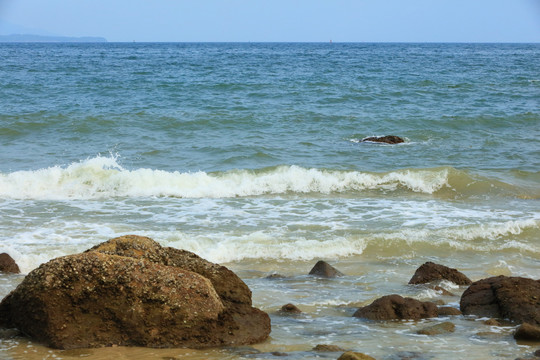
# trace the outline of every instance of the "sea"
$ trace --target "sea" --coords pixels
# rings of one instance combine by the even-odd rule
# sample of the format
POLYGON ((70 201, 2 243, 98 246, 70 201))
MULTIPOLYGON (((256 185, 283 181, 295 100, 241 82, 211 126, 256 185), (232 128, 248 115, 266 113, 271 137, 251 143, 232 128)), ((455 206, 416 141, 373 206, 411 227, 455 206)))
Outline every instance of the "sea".
POLYGON ((514 324, 486 325, 483 317, 453 316, 417 321, 366 321, 352 316, 357 309, 384 295, 395 294, 458 308, 463 288, 446 281, 439 284, 452 294, 408 283, 418 266, 430 261, 458 269, 474 281, 496 275, 522 276, 540 280, 540 44, 335 43, 0 43, 0 251, 10 254, 21 267, 21 275, 0 274, 0 299, 16 287, 29 272, 50 259, 82 251, 114 237, 129 234, 149 236, 162 245, 189 250, 210 261, 222 264, 237 273, 253 292, 253 305, 270 314, 273 329, 267 341, 249 346, 208 349, 155 349, 118 347, 61 351, 3 330, 0 339, 0 359, 277 359, 335 359, 342 353, 313 351, 316 344, 330 344, 382 359, 513 359, 533 353, 539 344, 517 343, 513 338, 514 324), (341 277, 328 279, 307 275, 317 261, 324 260, 345 274, 341 277), (455 332, 436 336, 418 335, 417 330, 446 321, 455 323, 455 332), (406 142, 392 145, 361 141, 368 136, 400 135, 406 142), (278 311, 289 302, 303 310, 300 315, 286 316, 278 311))

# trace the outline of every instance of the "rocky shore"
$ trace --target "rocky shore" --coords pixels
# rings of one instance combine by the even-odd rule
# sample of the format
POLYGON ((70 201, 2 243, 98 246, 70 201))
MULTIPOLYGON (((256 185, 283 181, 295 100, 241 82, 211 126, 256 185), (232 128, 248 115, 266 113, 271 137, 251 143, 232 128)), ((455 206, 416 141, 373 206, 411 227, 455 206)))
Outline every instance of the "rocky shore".
MULTIPOLYGON (((54 348, 66 349, 111 346, 180 347, 200 348, 248 345, 264 341, 270 335, 270 319, 267 313, 252 307, 251 291, 239 277, 227 268, 207 261, 188 251, 162 247, 150 238, 129 235, 109 240, 82 253, 54 259, 28 274, 21 284, 0 302, 0 327, 5 328, 16 328, 29 337, 54 348)), ((459 300, 459 308, 445 305, 437 301, 422 301, 397 294, 389 294, 373 300, 370 304, 357 308, 353 315, 360 325, 365 322, 385 322, 442 318, 437 323, 425 326, 416 331, 419 336, 445 336, 456 331, 455 319, 463 317, 490 318, 478 324, 500 325, 509 324, 515 327, 514 341, 540 346, 540 281, 521 277, 499 276, 473 281, 458 270, 427 261, 415 271, 407 286, 420 286, 439 291, 447 296, 458 297, 438 286, 444 280, 465 288, 459 300)), ((344 349, 335 344, 319 344, 310 351, 343 360, 352 359, 375 359, 360 348, 344 349)), ((332 281, 347 275, 324 261, 318 261, 308 275, 332 281)), ((286 303, 274 316, 303 316, 302 304, 286 303)), ((269 356, 287 357, 287 352, 271 352, 269 356)), ((272 274, 268 280, 283 278, 278 274, 272 274)), ((423 354, 417 354, 410 359, 424 359, 423 354)), ((539 352, 531 353, 529 359, 538 358, 539 352)))

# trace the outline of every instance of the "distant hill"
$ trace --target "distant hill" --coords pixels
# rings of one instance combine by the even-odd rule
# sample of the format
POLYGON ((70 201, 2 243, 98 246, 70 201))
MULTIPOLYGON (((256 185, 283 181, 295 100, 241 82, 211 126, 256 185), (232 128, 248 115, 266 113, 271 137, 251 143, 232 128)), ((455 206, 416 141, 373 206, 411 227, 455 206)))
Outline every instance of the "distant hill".
POLYGON ((100 37, 77 37, 55 36, 49 36, 29 34, 13 34, 9 35, 0 35, 0 42, 107 42, 106 38, 100 37))

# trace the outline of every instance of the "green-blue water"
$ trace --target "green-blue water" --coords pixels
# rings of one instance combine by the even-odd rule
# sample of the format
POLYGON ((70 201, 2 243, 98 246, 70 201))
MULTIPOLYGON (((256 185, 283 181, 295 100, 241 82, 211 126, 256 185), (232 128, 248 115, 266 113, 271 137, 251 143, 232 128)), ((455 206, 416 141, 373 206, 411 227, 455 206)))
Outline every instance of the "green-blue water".
MULTIPOLYGON (((260 346, 261 351, 288 351, 292 358, 317 358, 310 350, 317 343, 330 342, 382 358, 391 358, 403 348, 452 360, 457 346, 475 357, 504 358, 526 354, 531 348, 514 344, 509 329, 491 329, 501 336, 486 340, 477 336, 477 322, 463 318, 454 319, 460 331, 441 341, 414 335, 412 324, 374 325, 350 318, 356 307, 390 292, 430 300, 439 295, 405 285, 418 266, 429 259, 462 270, 474 280, 496 274, 540 278, 540 44, 320 44, 285 43, 199 44, 5 44, 0 44, 0 252, 10 252, 25 273, 53 257, 79 252, 111 237, 131 233, 147 235, 165 245, 184 248, 237 271, 253 290, 255 305, 271 313, 290 301, 307 310, 302 320, 273 316, 272 339, 260 346), (326 259, 348 275, 343 280, 321 283, 305 275, 318 258, 326 259), (389 145, 361 142, 366 136, 391 134, 406 138, 405 144, 389 145), (286 280, 270 281, 264 277, 273 272, 285 273, 286 280), (381 332, 382 338, 370 338, 369 331, 381 332), (330 327, 335 330, 323 334, 318 330, 330 327)), ((0 339, 0 355, 20 359, 26 341, 0 339)), ((175 354, 178 358, 243 358, 235 352, 218 350, 209 355, 195 353, 175 354)), ((19 277, 0 275, 0 296, 4 296, 20 281, 19 277)), ((128 356, 145 358, 155 356, 145 351, 128 356)), ((456 307, 460 297, 444 299, 456 307)), ((112 354, 92 353, 97 360, 112 354)), ((48 350, 35 350, 36 359, 48 350)))

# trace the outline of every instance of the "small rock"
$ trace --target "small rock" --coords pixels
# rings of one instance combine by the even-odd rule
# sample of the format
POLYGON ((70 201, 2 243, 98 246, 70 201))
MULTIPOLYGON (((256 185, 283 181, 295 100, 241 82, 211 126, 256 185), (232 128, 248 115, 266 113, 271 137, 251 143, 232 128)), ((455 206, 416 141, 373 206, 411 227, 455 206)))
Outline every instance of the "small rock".
POLYGON ((431 326, 425 328, 417 331, 418 334, 434 336, 432 335, 438 335, 446 333, 450 333, 455 331, 455 326, 453 323, 449 322, 445 322, 431 326))
POLYGON ((449 316, 462 315, 462 312, 459 310, 455 308, 448 306, 444 306, 446 307, 440 307, 438 308, 439 316, 449 316))
POLYGON ((317 344, 313 349, 314 351, 325 352, 335 352, 346 351, 340 347, 336 345, 321 344, 317 344))
POLYGON ((362 142, 376 142, 381 143, 394 144, 403 143, 404 139, 398 136, 390 135, 386 135, 388 136, 382 136, 378 137, 378 136, 367 137, 363 139, 362 138, 362 142))
POLYGON ((540 342, 540 327, 527 323, 522 323, 517 329, 515 333, 514 334, 514 338, 517 340, 540 342))
POLYGON ((436 305, 431 302, 423 302, 410 298, 404 298, 399 295, 394 294, 385 296, 376 300, 371 304, 367 306, 359 308, 352 316, 374 320, 410 319, 415 320, 423 318, 438 317, 438 309, 436 305))
POLYGON ((498 320, 494 319, 489 319, 482 322, 486 325, 493 326, 501 326, 501 324, 498 320))
POLYGON ((281 313, 290 314, 298 314, 303 312, 298 308, 298 307, 291 303, 289 303, 287 304, 282 306, 279 312, 281 313))
POLYGON ((276 273, 272 273, 274 274, 271 274, 265 277, 267 279, 281 279, 286 278, 286 276, 276 273))
POLYGON ((433 286, 432 289, 436 291, 438 291, 442 293, 442 295, 447 296, 454 296, 456 295, 443 288, 439 286, 433 286))
POLYGON ((340 276, 341 276, 345 275, 324 261, 320 260, 315 265, 308 274, 311 275, 322 277, 332 278, 340 276))
POLYGON ((538 350, 536 350, 533 354, 534 356, 539 357, 540 357, 540 349, 538 350))
POLYGON ((287 356, 289 355, 287 353, 275 351, 276 352, 271 352, 271 355, 280 357, 287 356))
POLYGON ((20 273, 20 269, 16 263, 10 255, 6 253, 1 253, 0 256, 0 272, 9 273, 13 273, 17 274, 20 273))
POLYGON ((469 285, 473 282, 470 279, 456 269, 447 267, 443 265, 436 264, 432 262, 427 262, 418 268, 412 278, 410 279, 409 284, 422 284, 431 282, 435 281, 446 280, 450 281, 458 285, 469 285))
POLYGON ((375 358, 371 357, 371 356, 356 352, 349 351, 344 353, 337 359, 340 360, 375 360, 375 358))

